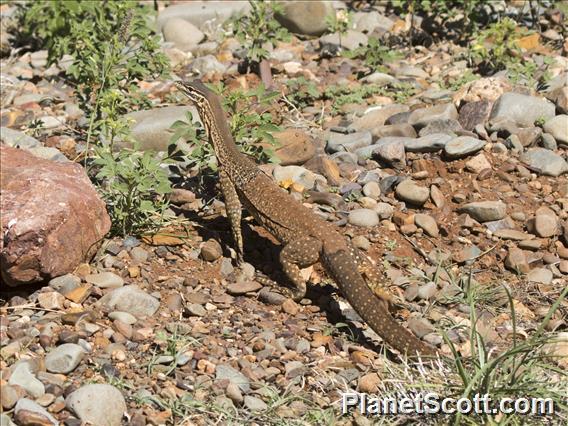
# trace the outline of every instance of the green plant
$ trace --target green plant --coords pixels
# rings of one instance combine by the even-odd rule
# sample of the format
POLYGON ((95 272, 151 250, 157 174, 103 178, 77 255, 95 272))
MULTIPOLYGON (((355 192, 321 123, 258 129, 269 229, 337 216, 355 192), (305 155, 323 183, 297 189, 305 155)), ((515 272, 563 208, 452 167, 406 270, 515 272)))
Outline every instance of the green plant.
POLYGON ((352 59, 358 58, 363 60, 366 66, 370 68, 373 72, 378 71, 387 72, 386 64, 400 58, 401 54, 395 50, 382 44, 378 38, 370 36, 368 40, 368 43, 353 50, 345 50, 343 53, 344 56, 352 59))
POLYGON ((247 51, 247 56, 249 60, 256 62, 260 62, 268 57, 269 52, 266 48, 267 45, 274 47, 277 42, 290 40, 290 35, 286 29, 279 24, 274 15, 282 11, 282 7, 278 2, 268 1, 258 1, 248 0, 252 10, 246 15, 233 18, 229 23, 232 27, 232 33, 242 44, 247 51))
POLYGON ((300 76, 300 77, 286 81, 287 93, 286 97, 296 108, 303 108, 313 104, 318 99, 321 97, 321 93, 314 82, 306 79, 304 76, 300 76))
POLYGON ((153 356, 147 367, 148 374, 151 374, 153 368, 157 363, 158 358, 166 356, 171 360, 167 362, 168 368, 165 374, 170 375, 176 368, 181 358, 191 347, 195 347, 200 345, 199 340, 179 332, 177 325, 170 334, 165 331, 160 331, 156 333, 155 341, 161 350, 160 356, 153 356))
POLYGON ((118 152, 113 152, 105 148, 98 148, 94 164, 99 167, 96 177, 99 181, 99 189, 105 201, 112 220, 112 233, 122 235, 137 235, 146 231, 159 228, 163 221, 168 205, 164 195, 172 191, 167 173, 161 166, 162 161, 158 160, 151 151, 142 152, 125 148, 118 152))
POLYGON ((510 18, 505 18, 500 21, 489 26, 485 29, 478 32, 475 36, 471 46, 471 59, 473 63, 479 67, 483 74, 492 73, 505 69, 513 64, 517 64, 521 62, 521 49, 517 41, 525 34, 524 30, 518 29, 517 23, 510 18))
POLYGON ((351 26, 352 22, 352 13, 349 11, 341 9, 343 10, 338 10, 326 16, 325 21, 327 25, 328 32, 333 33, 338 33, 341 37, 341 35, 346 33, 351 26))
POLYGON ((466 69, 464 73, 457 77, 451 78, 443 83, 443 88, 448 89, 452 91, 457 91, 466 84, 479 78, 470 69, 466 69))

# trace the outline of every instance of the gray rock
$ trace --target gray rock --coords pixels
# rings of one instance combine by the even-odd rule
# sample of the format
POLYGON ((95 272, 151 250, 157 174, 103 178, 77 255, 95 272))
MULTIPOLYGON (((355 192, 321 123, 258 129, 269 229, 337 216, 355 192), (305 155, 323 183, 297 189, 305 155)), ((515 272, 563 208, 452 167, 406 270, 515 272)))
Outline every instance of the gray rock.
POLYGON ((227 292, 232 295, 243 295, 252 292, 256 292, 263 287, 261 284, 256 281, 250 280, 246 280, 242 282, 236 282, 230 283, 227 287, 227 292))
POLYGON ((352 30, 347 30, 344 34, 334 33, 325 35, 320 38, 320 44, 323 46, 327 45, 340 46, 345 48, 349 50, 353 50, 358 48, 358 47, 367 45, 368 41, 368 37, 364 34, 358 31, 352 30))
POLYGON ((558 231, 560 227, 558 218, 556 214, 553 210, 546 206, 542 206, 535 211, 534 228, 534 233, 538 236, 544 238, 548 238, 554 236, 558 231))
POLYGON ((408 119, 408 123, 412 124, 415 128, 420 128, 424 127, 433 121, 448 119, 452 119, 457 120, 458 116, 458 113, 455 107, 452 103, 445 103, 430 107, 413 110, 408 119))
POLYGON ((17 426, 6 413, 0 413, 0 426, 17 426))
POLYGON ((216 57, 212 55, 204 55, 206 56, 199 57, 194 60, 192 64, 192 70, 202 76, 211 73, 217 73, 222 74, 226 71, 227 67, 225 65, 218 61, 216 57))
POLYGON ((357 248, 366 251, 370 248, 371 243, 370 242, 367 238, 361 235, 358 235, 352 239, 352 244, 357 248))
POLYGON ((559 155, 551 151, 544 148, 530 148, 520 156, 520 160, 529 166, 533 170, 541 174, 556 177, 568 172, 568 163, 559 155))
POLYGON ((249 395, 245 395, 244 400, 244 406, 249 410, 254 412, 255 411, 265 411, 268 409, 268 405, 263 401, 259 398, 249 395))
POLYGON ((414 128, 410 124, 406 123, 402 123, 400 124, 386 125, 381 127, 374 130, 374 136, 379 139, 386 137, 390 137, 394 136, 399 137, 416 138, 417 134, 414 128))
POLYGON ((228 365, 224 364, 218 364, 215 371, 216 375, 216 380, 220 380, 227 379, 232 383, 238 386, 241 391, 245 393, 249 392, 251 388, 249 379, 243 374, 232 367, 228 365))
POLYGON ((545 123, 543 127, 544 131, 552 135, 555 139, 560 145, 568 145, 568 115, 559 115, 555 117, 550 119, 545 123))
POLYGON ((336 13, 331 3, 326 1, 295 1, 293 2, 285 2, 282 13, 275 16, 278 21, 286 28, 290 31, 299 34, 319 36, 324 33, 327 29, 326 17, 336 13))
POLYGON ((44 99, 45 97, 46 96, 40 93, 25 93, 14 98, 13 103, 14 106, 20 106, 29 103, 38 103, 44 99))
POLYGON ((424 300, 428 300, 434 297, 437 293, 437 286, 435 282, 431 281, 419 287, 418 290, 417 294, 418 298, 424 300))
POLYGON ((130 255, 132 259, 132 260, 135 264, 139 264, 143 263, 147 261, 149 255, 148 251, 147 251, 141 247, 135 247, 130 251, 130 255))
POLYGON ((551 283, 553 278, 553 274, 551 270, 543 268, 535 268, 528 273, 526 278, 530 282, 534 282, 544 284, 546 285, 551 283))
POLYGON ((14 366, 8 383, 11 385, 17 385, 21 387, 31 396, 38 398, 45 394, 45 389, 44 384, 35 377, 28 363, 24 361, 20 361, 14 366))
POLYGON ((112 320, 117 320, 125 324, 132 325, 136 323, 137 322, 137 318, 129 313, 127 312, 117 311, 113 311, 108 314, 108 317, 112 320))
POLYGON ((52 373, 61 373, 66 374, 74 370, 78 366, 82 359, 85 352, 82 347, 77 344, 71 343, 66 343, 57 347, 47 354, 45 361, 46 369, 52 373))
MULTIPOLYGON (((372 154, 379 159, 396 168, 401 169, 406 165, 406 160, 404 143, 401 139, 406 139, 408 138, 386 137, 379 140, 376 144, 372 145, 372 154)), ((358 150, 358 154, 363 150, 358 150)))
POLYGON ((21 398, 16 405, 14 411, 16 421, 21 425, 40 425, 44 426, 50 424, 57 426, 60 424, 46 409, 37 403, 27 398, 21 398), (36 420, 27 422, 26 419, 32 419, 32 418, 36 420), (41 418, 41 423, 37 421, 41 418))
POLYGON ((549 119, 555 116, 555 108, 554 104, 546 99, 512 92, 507 92, 500 96, 493 106, 490 117, 491 121, 510 120, 514 121, 517 125, 525 127, 533 126, 536 121, 540 119, 549 119))
MULTIPOLYGON (((376 107, 368 109, 363 116, 356 118, 349 127, 357 131, 370 130, 374 135, 374 130, 379 128, 384 125, 387 119, 396 114, 410 110, 407 105, 392 104, 390 105, 385 105, 380 107, 376 107)), ((393 125, 397 123, 389 123, 393 125)))
POLYGON ((162 31, 165 41, 174 43, 177 48, 187 51, 196 46, 204 39, 205 35, 194 25, 185 19, 174 17, 166 22, 162 29, 162 31))
POLYGON ((418 185, 410 179, 407 179, 397 185, 396 190, 396 194, 398 198, 413 205, 421 206, 427 201, 430 195, 430 190, 427 188, 418 185))
POLYGON ((103 426, 120 426, 123 415, 127 409, 125 399, 119 390, 112 386, 107 384, 89 384, 81 387, 69 395, 66 399, 66 406, 83 422, 103 426))
POLYGON ((166 151, 173 132, 169 129, 173 123, 179 120, 186 121, 186 116, 187 112, 191 112, 194 122, 199 122, 199 116, 197 110, 192 106, 170 106, 162 108, 157 108, 150 110, 137 111, 130 113, 124 117, 128 120, 134 120, 134 124, 131 128, 133 137, 139 144, 138 149, 143 150, 166 151))
POLYGON ((382 15, 376 11, 371 11, 369 12, 356 12, 353 16, 353 25, 356 30, 370 34, 376 32, 379 34, 382 34, 391 30, 394 25, 394 22, 388 18, 382 15))
POLYGON ((429 77, 429 74, 422 69, 418 67, 409 65, 404 65, 396 70, 396 77, 408 77, 425 79, 429 77))
POLYGON ((341 151, 354 152, 359 148, 371 145, 372 143, 372 137, 371 132, 367 131, 359 132, 345 134, 334 132, 330 132, 326 147, 326 152, 331 153, 339 152, 341 151))
POLYGON ((218 259, 222 256, 222 248, 219 242, 213 239, 210 239, 203 244, 201 248, 200 254, 203 259, 209 262, 212 262, 218 259))
POLYGON ((460 136, 451 140, 444 146, 444 150, 445 154, 448 158, 453 159, 459 158, 473 154, 479 151, 485 146, 486 142, 469 136, 460 136))
POLYGON ((195 26, 199 27, 208 21, 214 21, 219 25, 232 16, 240 13, 244 13, 250 11, 250 6, 249 2, 240 0, 234 1, 195 1, 181 3, 172 5, 160 11, 157 20, 158 31, 161 30, 168 20, 175 18, 180 18, 192 23, 195 26))
POLYGON ((454 135, 458 131, 462 130, 460 123, 454 119, 441 119, 432 121, 420 130, 419 135, 422 136, 426 136, 432 134, 437 134, 441 133, 450 135, 454 135))
POLYGON ((64 154, 56 148, 50 147, 39 146, 37 147, 30 148, 26 150, 33 155, 38 158, 59 162, 64 162, 62 163, 70 162, 70 160, 66 158, 64 154))
POLYGON ((427 334, 435 331, 434 326, 425 318, 413 318, 415 317, 409 319, 408 323, 408 327, 413 333, 419 337, 422 337, 427 334))
POLYGON ((364 195, 371 198, 375 200, 377 200, 381 194, 380 186, 377 182, 373 181, 371 181, 366 183, 363 187, 362 191, 364 195))
POLYGON ((488 222, 503 219, 506 215, 506 204, 501 201, 483 201, 479 202, 474 202, 466 204, 459 209, 459 212, 467 214, 479 222, 488 222))
POLYGON ((103 273, 90 274, 85 277, 85 281, 94 285, 100 288, 118 288, 123 286, 124 282, 123 278, 112 272, 101 272, 103 273))
POLYGON ((38 147, 42 146, 41 142, 34 138, 29 136, 22 132, 5 127, 0 127, 0 138, 5 144, 16 148, 27 149, 38 147))
POLYGON ((481 100, 467 103, 460 108, 458 121, 465 130, 472 131, 476 128, 477 125, 484 124, 488 119, 491 109, 491 103, 487 100, 481 100))
POLYGON ((541 137, 541 143, 542 147, 548 150, 554 151, 558 149, 558 146, 556 141, 554 137, 548 133, 543 133, 541 137))
POLYGON ((72 274, 67 274, 59 277, 54 278, 49 281, 49 286, 58 292, 64 295, 79 287, 81 283, 81 279, 79 277, 72 274))
POLYGON ((391 218, 394 212, 394 208, 393 206, 389 204, 384 202, 379 202, 381 203, 377 203, 377 205, 374 209, 377 213, 380 219, 382 220, 391 218))
POLYGON ((377 212, 373 210, 369 209, 358 209, 350 212, 348 218, 348 222, 352 225, 362 227, 370 227, 379 225, 379 220, 377 212))
POLYGON ((414 139, 407 139, 404 143, 405 150, 408 152, 419 152, 423 153, 428 152, 436 152, 444 148, 449 141, 453 139, 453 137, 447 134, 441 133, 434 133, 414 139))
POLYGON ((391 75, 379 72, 375 72, 362 78, 360 82, 368 83, 380 86, 384 86, 390 84, 394 84, 400 81, 391 75))
POLYGON ((133 315, 138 319, 151 316, 158 310, 160 302, 152 296, 146 293, 134 285, 129 285, 114 290, 111 292, 103 296, 97 303, 97 305, 106 307, 110 310, 115 310, 127 312, 133 315))

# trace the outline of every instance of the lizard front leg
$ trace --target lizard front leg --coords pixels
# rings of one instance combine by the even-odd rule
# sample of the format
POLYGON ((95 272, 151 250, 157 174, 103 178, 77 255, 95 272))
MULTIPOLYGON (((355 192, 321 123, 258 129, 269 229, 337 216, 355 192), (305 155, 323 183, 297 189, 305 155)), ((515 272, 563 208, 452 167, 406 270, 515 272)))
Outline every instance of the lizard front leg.
POLYGON ((299 301, 305 297, 306 291, 306 283, 301 274, 300 268, 304 268, 312 265, 318 261, 322 248, 322 242, 315 238, 309 237, 302 237, 288 243, 282 250, 280 254, 280 262, 284 272, 291 282, 294 288, 290 290, 290 297, 295 301, 299 301))
POLYGON ((242 234, 241 229, 242 207, 234 185, 226 172, 220 168, 219 175, 221 189, 225 202, 225 206, 227 215, 230 225, 233 239, 236 246, 237 264, 238 265, 244 264, 244 255, 242 234))

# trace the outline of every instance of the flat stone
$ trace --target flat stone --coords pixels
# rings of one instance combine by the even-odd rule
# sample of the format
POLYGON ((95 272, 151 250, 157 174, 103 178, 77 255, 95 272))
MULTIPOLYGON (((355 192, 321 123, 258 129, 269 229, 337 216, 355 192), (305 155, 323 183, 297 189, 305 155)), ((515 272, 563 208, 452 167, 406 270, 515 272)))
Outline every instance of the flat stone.
POLYGON ((124 282, 123 278, 112 272, 102 272, 97 274, 90 274, 85 277, 85 281, 94 285, 100 288, 118 288, 123 286, 124 282))
POLYGON ((174 18, 183 19, 198 27, 209 21, 213 21, 219 26, 233 15, 250 11, 250 4, 246 1, 241 0, 233 1, 201 1, 195 0, 190 2, 185 2, 171 5, 161 10, 157 19, 157 26, 160 32, 167 21, 174 18))
POLYGON ((16 385, 22 387, 31 397, 38 398, 45 394, 45 385, 35 377, 28 363, 24 361, 20 361, 14 366, 8 382, 11 385, 16 385))
POLYGON ((374 137, 374 130, 383 126, 388 119, 396 114, 409 111, 409 107, 407 105, 393 104, 378 107, 374 107, 367 110, 364 115, 355 119, 349 127, 357 131, 370 130, 374 137))
POLYGON ((46 369, 52 373, 61 373, 66 374, 71 372, 78 366, 82 359, 85 352, 83 348, 77 344, 71 343, 66 343, 57 347, 47 354, 45 361, 46 369))
POLYGON ((272 135, 280 146, 274 151, 280 162, 280 166, 295 165, 299 165, 305 163, 313 157, 316 151, 314 142, 310 135, 303 131, 298 129, 287 129, 283 131, 272 133, 272 135))
POLYGON ((367 45, 368 41, 368 37, 361 32, 349 29, 345 33, 341 34, 337 33, 328 34, 320 37, 320 45, 322 46, 329 45, 340 46, 349 50, 353 50, 358 48, 358 47, 367 45))
POLYGON ((540 119, 549 119, 555 116, 555 107, 553 103, 543 98, 536 97, 512 92, 507 92, 500 96, 494 105, 490 116, 490 120, 497 121, 508 119, 513 121, 518 125, 524 127, 533 126, 536 121, 540 119))
POLYGON ((531 235, 524 232, 512 229, 499 229, 492 234, 497 237, 506 240, 521 241, 534 239, 534 235, 531 235))
POLYGON ((259 398, 249 395, 245 395, 244 400, 244 406, 249 410, 253 412, 258 411, 265 411, 268 409, 268 405, 263 401, 259 398))
POLYGON ((482 171, 488 169, 492 169, 492 164, 487 160, 486 156, 482 153, 480 153, 466 162, 466 168, 471 171, 478 174, 482 171))
POLYGON ((184 19, 175 17, 168 20, 163 27, 162 31, 165 41, 174 43, 177 48, 186 51, 190 50, 199 44, 204 39, 205 35, 194 24, 184 19))
POLYGON ((527 257, 524 251, 515 247, 510 248, 507 256, 504 262, 505 267, 514 272, 519 273, 527 273, 530 271, 530 267, 528 263, 527 257))
POLYGON ((414 205, 421 206, 429 199, 430 195, 430 189, 417 185, 413 180, 407 179, 397 185, 396 189, 396 193, 397 197, 404 201, 414 205))
POLYGON ((548 238, 554 236, 558 232, 559 228, 559 222, 558 218, 556 214, 553 210, 545 206, 541 206, 535 213, 534 226, 534 230, 537 236, 544 238, 548 238))
POLYGON ((232 367, 228 365, 224 364, 220 364, 216 366, 215 374, 216 380, 221 380, 228 379, 232 383, 238 386, 240 390, 245 393, 249 392, 251 388, 249 379, 243 374, 232 367))
MULTIPOLYGON (((403 141, 394 139, 405 139, 407 138, 386 137, 381 139, 375 144, 370 146, 371 151, 373 156, 393 167, 401 170, 406 164, 405 150, 403 141)), ((359 149, 357 153, 359 156, 363 149, 359 149)))
POLYGON ((128 285, 114 290, 111 292, 104 295, 97 303, 97 305, 104 306, 110 310, 115 310, 127 312, 138 318, 150 317, 156 312, 159 307, 160 302, 157 299, 143 291, 134 285, 128 285))
POLYGON ((439 231, 437 223, 435 219, 429 215, 425 214, 416 214, 414 217, 414 221, 415 225, 424 230, 426 234, 432 237, 436 237, 439 235, 439 231))
POLYGON ((550 284, 553 278, 553 274, 551 270, 543 268, 535 268, 528 273, 526 278, 530 282, 534 282, 542 284, 550 284))
POLYGON ((6 127, 0 127, 0 138, 4 144, 14 148, 29 149, 42 146, 41 142, 34 138, 25 134, 25 133, 6 127))
POLYGON ((431 152, 436 152, 444 148, 447 143, 452 140, 452 136, 446 134, 440 133, 434 133, 414 139, 406 139, 404 142, 405 151, 410 152, 418 152, 422 153, 431 152))
POLYGON ((558 144, 564 145, 568 145, 568 115, 558 115, 546 121, 543 127, 544 131, 552 135, 555 139, 558 144))
POLYGON ((61 276, 54 278, 49 281, 49 286, 58 292, 64 295, 74 290, 80 286, 81 280, 78 276, 71 274, 66 274, 61 276))
POLYGON ((348 221, 351 225, 362 227, 368 227, 377 226, 379 223, 379 218, 377 212, 373 210, 369 209, 357 209, 349 212, 348 221))
POLYGON ((433 121, 447 119, 452 119, 457 120, 458 116, 458 113, 455 107, 452 103, 447 103, 443 104, 439 104, 431 107, 422 108, 412 111, 407 122, 417 128, 421 128, 424 127, 433 121))
POLYGON ((74 413, 82 422, 94 425, 107 426, 120 426, 121 424, 123 415, 127 410, 125 399, 119 390, 112 386, 107 384, 89 384, 81 387, 69 395, 66 399, 66 407, 74 413))
POLYGON ((476 128, 477 125, 485 123, 489 117, 492 104, 486 100, 470 102, 464 105, 460 108, 458 121, 465 130, 472 131, 476 128))
POLYGON ((479 222, 488 222, 503 219, 506 215, 507 205, 501 201, 482 201, 478 202, 469 203, 459 208, 459 212, 467 214, 479 222))
POLYGON ((38 302, 41 307, 45 309, 54 310, 59 310, 63 309, 63 304, 66 298, 61 294, 54 291, 44 292, 38 295, 38 302))
POLYGON ((331 153, 339 152, 341 151, 354 152, 359 148, 369 146, 372 144, 372 135, 370 131, 364 131, 358 132, 344 134, 330 131, 326 146, 326 152, 331 153))
POLYGON ((564 158, 550 150, 543 148, 530 148, 520 156, 520 160, 526 164, 530 168, 541 174, 556 177, 568 172, 568 164, 564 158))
POLYGON ((108 317, 112 320, 117 320, 125 324, 132 325, 136 323, 137 322, 137 318, 131 314, 127 312, 117 311, 113 311, 108 314, 108 317))
POLYGON ((382 15, 376 11, 367 11, 363 12, 356 12, 353 16, 353 27, 359 31, 365 32, 370 34, 376 31, 378 34, 382 34, 391 30, 394 26, 394 22, 386 16, 382 15))
POLYGON ((209 262, 217 261, 222 255, 222 248, 219 242, 211 238, 202 245, 200 254, 203 259, 209 262))
POLYGON ((441 119, 437 120, 434 120, 430 122, 424 127, 420 129, 419 134, 421 136, 426 136, 432 134, 438 134, 440 133, 455 136, 457 131, 458 132, 462 130, 462 126, 457 120, 453 119, 441 119))
POLYGON ((255 281, 249 280, 245 280, 247 281, 241 282, 230 283, 227 287, 227 292, 232 295, 241 295, 246 294, 252 292, 256 292, 260 290, 263 286, 259 283, 255 281))
POLYGON ((300 184, 305 190, 309 190, 313 188, 315 184, 316 176, 312 172, 305 168, 300 166, 284 166, 284 167, 277 165, 273 171, 273 177, 279 184, 285 187, 289 187, 292 183, 300 184))
POLYGON ((318 36, 324 33, 327 29, 326 17, 336 12, 331 3, 324 1, 297 1, 293 2, 288 2, 284 3, 282 13, 276 14, 275 17, 279 23, 290 31, 298 34, 318 36))
POLYGON ((14 410, 15 417, 14 417, 18 425, 33 426, 47 426, 52 425, 57 426, 60 424, 44 407, 29 399, 23 398, 18 401, 14 410))
POLYGON ((460 136, 453 139, 446 143, 444 147, 444 151, 446 156, 451 159, 455 159, 470 155, 479 151, 485 146, 486 142, 469 136, 460 136))

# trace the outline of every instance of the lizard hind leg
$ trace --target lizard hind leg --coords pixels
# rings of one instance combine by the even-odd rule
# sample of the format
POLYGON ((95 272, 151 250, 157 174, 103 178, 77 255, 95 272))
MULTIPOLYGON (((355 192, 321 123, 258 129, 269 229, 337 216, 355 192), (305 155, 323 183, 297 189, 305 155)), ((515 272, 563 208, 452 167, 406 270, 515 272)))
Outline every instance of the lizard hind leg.
POLYGON ((312 265, 318 261, 322 248, 322 243, 318 239, 310 237, 301 237, 285 245, 280 254, 280 262, 284 272, 291 282, 293 287, 290 291, 290 295, 293 300, 298 301, 305 297, 306 291, 306 283, 301 274, 301 269, 312 265))

